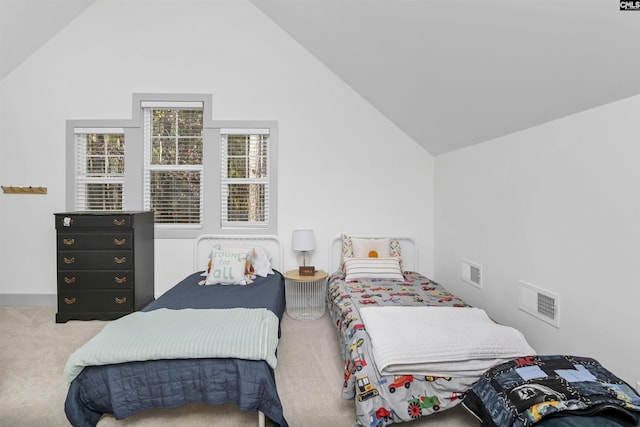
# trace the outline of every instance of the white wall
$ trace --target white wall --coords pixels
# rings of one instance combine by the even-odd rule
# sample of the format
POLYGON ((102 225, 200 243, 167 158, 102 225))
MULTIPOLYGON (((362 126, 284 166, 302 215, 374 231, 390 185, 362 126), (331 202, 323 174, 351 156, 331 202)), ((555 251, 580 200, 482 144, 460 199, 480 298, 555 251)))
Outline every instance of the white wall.
POLYGON ((638 336, 640 289, 638 270, 640 263, 640 95, 479 145, 436 157, 435 278, 470 303, 485 308, 497 321, 514 326, 523 331, 533 347, 541 354, 573 354, 593 357, 634 386, 640 375, 637 363, 640 347, 638 336), (557 329, 518 309, 518 280, 522 280, 559 294, 560 325, 557 329), (479 290, 460 280, 460 258, 466 258, 482 265, 484 273, 483 289, 479 290))
MULTIPOLYGON (((70 119, 131 119, 132 93, 209 93, 213 95, 213 119, 279 121, 279 192, 278 233, 285 247, 286 268, 296 267, 296 256, 290 249, 291 230, 300 227, 314 228, 318 247, 309 260, 318 268, 327 268, 329 240, 340 233, 412 235, 419 243, 422 270, 430 274, 433 268, 433 157, 388 121, 251 4, 242 0, 198 1, 153 1, 99 0, 0 82, 0 185, 48 186, 47 196, 0 195, 0 271, 0 294, 56 294, 54 212, 64 211, 65 120, 70 119)), ((182 240, 156 241, 156 295, 162 292, 192 271, 192 242, 182 240)))

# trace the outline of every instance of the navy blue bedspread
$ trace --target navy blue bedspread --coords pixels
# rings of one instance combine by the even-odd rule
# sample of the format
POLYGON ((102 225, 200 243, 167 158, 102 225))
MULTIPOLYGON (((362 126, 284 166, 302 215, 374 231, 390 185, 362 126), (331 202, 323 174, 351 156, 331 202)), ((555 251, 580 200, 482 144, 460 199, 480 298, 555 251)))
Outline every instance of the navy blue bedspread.
POLYGON ((160 297, 145 307, 142 311, 149 311, 160 308, 178 309, 191 308, 201 309, 218 308, 234 308, 238 307, 253 308, 266 308, 272 311, 281 319, 285 308, 284 288, 282 275, 278 272, 267 277, 257 277, 251 285, 213 285, 201 286, 197 283, 207 277, 195 272, 167 291, 160 297))
MULTIPOLYGON (((254 361, 238 359, 179 359, 175 360, 160 360, 87 367, 80 374, 70 385, 65 404, 65 412, 72 425, 78 427, 95 426, 102 414, 112 413, 118 420, 147 409, 158 408, 171 408, 193 403, 206 403, 211 404, 236 403, 242 410, 261 411, 277 426, 288 427, 276 388, 274 372, 265 361, 254 361)), ((199 286, 198 282, 204 279, 198 272, 190 275, 146 307, 144 311, 166 308, 174 309, 191 308, 232 308, 237 307, 266 308, 272 311, 281 319, 285 309, 284 282, 282 275, 277 272, 267 278, 257 278, 253 284, 244 286, 236 285, 223 286, 217 285, 199 286)))

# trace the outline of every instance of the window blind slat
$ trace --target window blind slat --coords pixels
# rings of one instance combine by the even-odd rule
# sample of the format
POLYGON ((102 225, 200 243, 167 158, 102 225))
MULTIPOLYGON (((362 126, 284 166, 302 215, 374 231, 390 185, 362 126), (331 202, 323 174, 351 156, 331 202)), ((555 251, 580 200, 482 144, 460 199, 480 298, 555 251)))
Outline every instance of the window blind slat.
POLYGON ((155 108, 160 109, 202 109, 203 107, 203 102, 199 101, 142 101, 140 106, 144 109, 151 109, 155 108))

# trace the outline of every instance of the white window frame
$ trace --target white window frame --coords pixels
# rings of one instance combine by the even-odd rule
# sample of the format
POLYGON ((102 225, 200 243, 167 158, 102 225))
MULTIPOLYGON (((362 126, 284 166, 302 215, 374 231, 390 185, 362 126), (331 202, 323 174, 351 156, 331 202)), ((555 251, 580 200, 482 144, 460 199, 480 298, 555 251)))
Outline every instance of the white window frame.
MULTIPOLYGON (((124 138, 124 128, 74 128, 74 138, 75 160, 74 168, 75 174, 74 185, 75 189, 74 202, 74 210, 84 211, 89 210, 87 207, 88 197, 85 186, 88 184, 122 184, 122 198, 120 202, 123 206, 124 196, 126 189, 124 173, 111 175, 107 172, 102 176, 90 176, 86 169, 88 156, 87 137, 92 134, 105 135, 120 135, 124 138)), ((122 142, 126 147, 126 140, 122 142)), ((126 170, 126 156, 125 158, 125 172, 126 170)))
MULTIPOLYGON (((271 170, 270 166, 271 160, 268 148, 270 144, 270 129, 250 129, 231 128, 220 130, 221 135, 221 198, 220 196, 221 223, 223 228, 248 228, 259 229, 268 227, 270 210, 269 208, 270 200, 270 180, 271 170), (253 136, 266 136, 267 140, 267 151, 264 157, 267 164, 267 168, 266 176, 251 178, 247 177, 243 178, 228 177, 228 135, 253 136), (228 187, 235 184, 258 184, 264 186, 264 202, 262 208, 264 211, 264 221, 233 221, 228 218, 229 213, 227 208, 229 195, 228 191, 228 187)), ((247 161, 245 167, 250 168, 250 161, 259 156, 252 156, 249 152, 244 156, 247 161)))
MULTIPOLYGON (((198 173, 200 177, 199 204, 199 222, 177 224, 166 223, 156 223, 155 227, 159 230, 164 229, 170 230, 175 229, 193 229, 200 230, 203 228, 204 216, 204 193, 205 189, 204 166, 204 158, 203 164, 195 165, 197 164, 181 165, 177 164, 167 165, 158 165, 152 164, 152 140, 154 136, 151 134, 152 130, 152 110, 156 109, 177 110, 203 110, 203 102, 169 102, 165 103, 157 102, 147 102, 143 101, 141 104, 143 116, 144 136, 144 186, 143 193, 144 197, 143 210, 151 210, 151 173, 155 171, 160 171, 164 172, 173 171, 190 171, 198 173)), ((203 133, 201 137, 204 145, 204 122, 203 125, 203 133)), ((176 145, 180 139, 176 134, 176 145)), ((176 154, 178 153, 176 146, 176 154)))
POLYGON ((271 120, 212 120, 212 96, 207 94, 134 94, 132 120, 67 120, 67 140, 66 197, 66 210, 76 210, 75 199, 77 193, 76 174, 77 154, 75 148, 75 129, 100 129, 115 128, 124 130, 125 138, 125 172, 123 198, 123 210, 130 211, 144 210, 144 128, 143 105, 167 106, 188 103, 200 103, 203 107, 203 174, 204 190, 200 193, 203 198, 202 207, 202 224, 198 227, 156 225, 155 238, 194 238, 202 234, 264 234, 277 235, 277 160, 278 122, 271 120), (224 166, 221 153, 221 130, 229 131, 255 129, 269 130, 269 155, 268 159, 269 173, 268 211, 266 214, 269 222, 260 226, 250 225, 245 222, 223 224, 220 206, 222 198, 221 170, 224 166))

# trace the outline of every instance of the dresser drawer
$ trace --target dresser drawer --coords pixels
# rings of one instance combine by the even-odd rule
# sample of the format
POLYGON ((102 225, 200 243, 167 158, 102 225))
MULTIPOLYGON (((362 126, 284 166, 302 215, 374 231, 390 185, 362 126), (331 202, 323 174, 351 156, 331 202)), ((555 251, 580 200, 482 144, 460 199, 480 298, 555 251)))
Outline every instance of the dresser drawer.
POLYGON ((95 214, 86 215, 70 214, 68 215, 56 214, 56 228, 58 231, 71 230, 86 228, 131 228, 132 225, 131 216, 126 214, 107 214, 103 215, 95 214))
POLYGON ((63 312, 133 312, 133 294, 131 290, 124 290, 122 291, 60 291, 58 294, 58 311, 63 312))
POLYGON ((80 290, 101 289, 105 290, 126 289, 132 289, 134 285, 134 275, 132 270, 121 270, 101 271, 98 270, 94 271, 59 271, 57 276, 58 290, 80 290))
POLYGON ((98 270, 115 269, 122 270, 131 269, 133 262, 133 255, 132 251, 124 250, 118 251, 104 250, 97 250, 93 251, 58 251, 57 258, 57 267, 59 271, 72 270, 98 270))
POLYGON ((110 250, 117 249, 131 249, 133 240, 131 232, 118 233, 116 232, 109 232, 107 233, 58 233, 57 238, 57 246, 58 250, 82 250, 86 249, 90 250, 95 249, 110 250))

